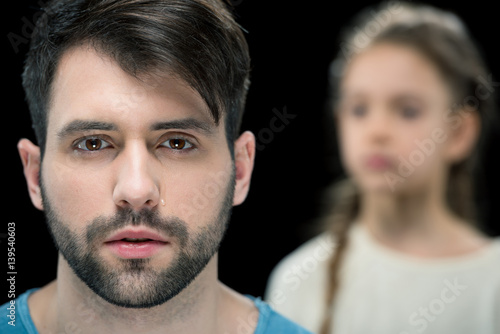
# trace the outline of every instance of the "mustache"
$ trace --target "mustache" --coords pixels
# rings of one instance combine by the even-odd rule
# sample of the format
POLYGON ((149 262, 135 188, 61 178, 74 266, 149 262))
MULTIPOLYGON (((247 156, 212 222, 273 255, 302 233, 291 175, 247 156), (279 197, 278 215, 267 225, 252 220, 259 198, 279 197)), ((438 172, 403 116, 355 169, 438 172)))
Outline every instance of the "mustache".
POLYGON ((181 247, 185 249, 189 236, 188 227, 187 223, 178 217, 174 216, 165 217, 161 217, 158 211, 149 209, 144 209, 140 211, 135 211, 131 209, 125 208, 119 210, 111 217, 100 216, 92 220, 86 229, 86 240, 89 245, 101 243, 114 231, 130 226, 145 226, 172 238, 176 238, 179 242, 181 247))

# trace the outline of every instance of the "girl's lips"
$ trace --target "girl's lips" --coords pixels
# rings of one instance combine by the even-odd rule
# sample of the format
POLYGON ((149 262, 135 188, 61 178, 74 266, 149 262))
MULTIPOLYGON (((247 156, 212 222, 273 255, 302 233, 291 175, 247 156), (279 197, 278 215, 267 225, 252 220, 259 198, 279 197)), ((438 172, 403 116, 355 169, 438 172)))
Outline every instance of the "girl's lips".
POLYGON ((365 161, 365 165, 370 169, 379 171, 381 170, 385 170, 393 167, 392 158, 391 160, 388 156, 376 154, 368 157, 365 161))

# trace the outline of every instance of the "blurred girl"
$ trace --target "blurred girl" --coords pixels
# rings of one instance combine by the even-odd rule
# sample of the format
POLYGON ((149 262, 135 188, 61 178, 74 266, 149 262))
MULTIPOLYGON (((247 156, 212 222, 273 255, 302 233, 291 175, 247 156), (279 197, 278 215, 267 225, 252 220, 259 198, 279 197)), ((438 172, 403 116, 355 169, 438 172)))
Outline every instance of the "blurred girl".
POLYGON ((337 128, 341 161, 348 177, 335 185, 329 211, 324 220, 327 224, 327 231, 310 240, 284 259, 272 273, 266 293, 267 300, 280 312, 316 333, 363 334, 445 333, 488 334, 500 333, 500 238, 494 239, 481 232, 476 223, 473 201, 471 172, 484 133, 483 126, 492 120, 494 87, 491 77, 464 25, 454 14, 428 6, 395 2, 361 14, 340 46, 341 52, 331 66, 332 110, 337 128))

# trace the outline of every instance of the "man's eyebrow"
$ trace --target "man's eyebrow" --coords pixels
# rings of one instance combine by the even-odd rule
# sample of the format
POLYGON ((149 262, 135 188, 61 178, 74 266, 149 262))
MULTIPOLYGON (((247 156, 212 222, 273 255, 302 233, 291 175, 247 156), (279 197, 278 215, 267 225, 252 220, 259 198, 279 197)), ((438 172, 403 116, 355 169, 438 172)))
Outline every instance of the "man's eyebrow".
POLYGON ((94 130, 113 131, 117 130, 117 128, 114 124, 100 121, 82 120, 74 120, 62 128, 57 134, 59 138, 63 138, 75 133, 94 130))
POLYGON ((154 123, 150 128, 151 131, 166 130, 172 129, 191 130, 195 130, 200 131, 207 135, 210 135, 214 133, 214 126, 207 122, 203 121, 193 118, 186 118, 184 119, 174 120, 154 123))

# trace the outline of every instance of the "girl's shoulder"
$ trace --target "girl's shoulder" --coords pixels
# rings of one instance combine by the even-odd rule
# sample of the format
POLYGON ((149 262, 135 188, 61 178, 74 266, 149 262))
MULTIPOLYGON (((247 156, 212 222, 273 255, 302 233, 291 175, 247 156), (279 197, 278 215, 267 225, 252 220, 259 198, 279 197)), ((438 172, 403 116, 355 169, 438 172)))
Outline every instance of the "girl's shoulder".
POLYGON ((270 276, 270 281, 283 280, 284 277, 289 277, 293 274, 303 278, 311 276, 320 271, 323 272, 328 262, 335 250, 335 243, 333 234, 328 232, 324 232, 313 237, 302 244, 293 251, 284 257, 276 266, 273 270, 270 276))
POLYGON ((314 332, 324 313, 324 307, 323 303, 328 274, 328 262, 335 250, 334 236, 330 233, 324 232, 308 240, 282 259, 273 270, 269 278, 265 294, 265 299, 276 311, 297 322, 306 328, 314 332))

